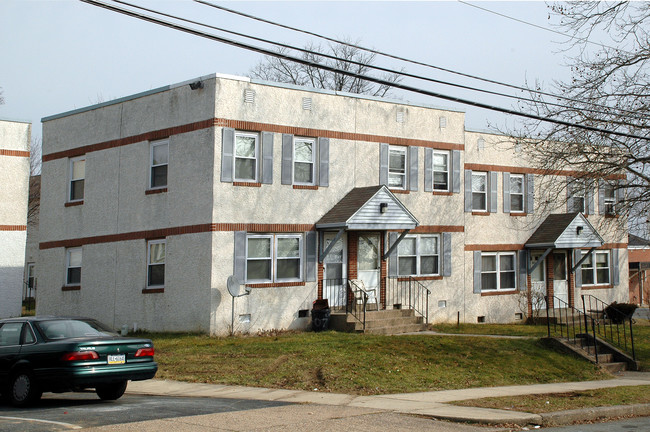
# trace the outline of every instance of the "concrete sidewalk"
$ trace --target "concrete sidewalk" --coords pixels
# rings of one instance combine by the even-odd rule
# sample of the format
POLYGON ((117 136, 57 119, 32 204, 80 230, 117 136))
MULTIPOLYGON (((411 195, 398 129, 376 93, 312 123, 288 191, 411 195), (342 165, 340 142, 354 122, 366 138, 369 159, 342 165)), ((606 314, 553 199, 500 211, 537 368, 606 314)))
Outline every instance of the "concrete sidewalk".
POLYGON ((311 391, 287 390, 234 386, 188 383, 155 379, 130 383, 127 392, 134 394, 194 397, 207 397, 263 400, 367 408, 455 421, 471 422, 484 424, 551 425, 567 424, 580 420, 584 421, 604 417, 615 417, 627 415, 650 416, 650 404, 615 407, 594 408, 559 412, 539 415, 515 411, 456 406, 447 404, 454 401, 504 396, 521 396, 533 394, 563 393, 569 391, 576 391, 625 386, 650 385, 650 373, 638 372, 626 372, 619 377, 609 380, 497 387, 478 388, 375 396, 359 396, 311 391))

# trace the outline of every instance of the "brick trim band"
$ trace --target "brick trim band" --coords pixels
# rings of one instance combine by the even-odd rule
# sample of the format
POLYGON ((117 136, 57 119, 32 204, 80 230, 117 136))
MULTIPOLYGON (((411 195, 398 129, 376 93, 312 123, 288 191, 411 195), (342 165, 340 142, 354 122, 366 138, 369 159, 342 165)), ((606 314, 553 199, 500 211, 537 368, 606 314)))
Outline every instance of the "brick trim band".
POLYGON ((397 137, 324 130, 320 129, 294 127, 290 126, 217 118, 206 120, 144 133, 128 137, 107 141, 43 155, 42 161, 46 162, 58 159, 79 156, 92 152, 128 145, 140 142, 163 139, 171 136, 200 130, 212 127, 231 127, 236 129, 261 132, 283 133, 311 137, 320 137, 345 140, 373 142, 400 145, 408 145, 446 150, 464 150, 464 144, 458 144, 397 137))
MULTIPOLYGON (((505 166, 473 163, 464 163, 464 169, 475 171, 485 171, 508 172, 515 174, 528 174, 551 175, 576 176, 583 176, 587 173, 581 171, 571 170, 555 170, 524 167, 505 166)), ((620 174, 618 175, 612 175, 605 177, 610 180, 623 179, 626 178, 625 174, 620 174)))
POLYGON ((415 234, 440 233, 447 232, 464 232, 464 226, 439 225, 421 225, 410 231, 410 233, 415 234))
POLYGON ((506 251, 523 250, 526 246, 523 244, 466 244, 464 251, 480 251, 489 252, 506 251))
POLYGON ((4 149, 0 149, 0 156, 21 157, 30 157, 30 151, 12 150, 4 149))
POLYGON ((26 231, 28 226, 24 225, 0 225, 0 231, 26 231))

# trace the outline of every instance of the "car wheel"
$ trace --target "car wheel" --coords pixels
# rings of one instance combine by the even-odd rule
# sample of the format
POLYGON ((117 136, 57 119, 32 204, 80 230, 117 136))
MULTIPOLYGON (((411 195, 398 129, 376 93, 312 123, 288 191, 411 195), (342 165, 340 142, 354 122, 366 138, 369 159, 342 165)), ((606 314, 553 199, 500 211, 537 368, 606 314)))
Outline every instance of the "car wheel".
POLYGON ((12 405, 19 407, 26 406, 38 400, 42 396, 42 392, 38 387, 33 378, 32 374, 28 371, 20 371, 12 376, 7 391, 7 396, 12 405))
POLYGON ((105 400, 116 400, 120 398, 124 393, 127 387, 127 381, 122 381, 115 383, 107 384, 96 387, 96 392, 100 399, 105 400))

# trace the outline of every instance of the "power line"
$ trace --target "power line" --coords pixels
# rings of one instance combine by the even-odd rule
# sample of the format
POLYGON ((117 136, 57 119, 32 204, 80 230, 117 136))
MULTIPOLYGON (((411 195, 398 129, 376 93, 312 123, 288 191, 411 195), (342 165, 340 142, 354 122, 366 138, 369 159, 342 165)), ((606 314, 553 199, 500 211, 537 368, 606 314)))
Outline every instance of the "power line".
POLYGON ((547 118, 533 114, 526 113, 447 95, 398 83, 392 83, 384 79, 360 74, 304 59, 272 51, 271 50, 211 34, 153 17, 94 0, 79 0, 85 3, 159 25, 218 42, 270 56, 280 58, 298 63, 382 85, 387 85, 407 91, 467 105, 544 122, 552 123, 568 127, 573 127, 594 132, 643 140, 648 140, 648 138, 624 132, 612 131, 586 125, 576 124, 561 120, 547 118))
MULTIPOLYGON (((310 31, 283 24, 209 2, 205 0, 192 0, 195 2, 230 13, 282 28, 316 37, 331 42, 355 48, 381 56, 453 74, 521 91, 573 102, 578 102, 571 98, 538 90, 530 89, 457 71, 384 52, 374 49, 361 46, 350 42, 337 39, 310 31)), ((626 115, 640 120, 649 119, 650 116, 644 116, 632 111, 618 108, 617 111, 626 115)), ((473 90, 480 91, 515 99, 531 101, 531 99, 482 90, 473 90)), ((591 102, 590 105, 600 109, 612 110, 612 107, 591 102)), ((567 108, 571 108, 563 105, 542 101, 544 104, 567 108)), ((596 113, 607 114, 607 113, 589 108, 584 108, 585 111, 589 110, 596 113)), ((465 88, 474 89, 469 87, 465 88)))

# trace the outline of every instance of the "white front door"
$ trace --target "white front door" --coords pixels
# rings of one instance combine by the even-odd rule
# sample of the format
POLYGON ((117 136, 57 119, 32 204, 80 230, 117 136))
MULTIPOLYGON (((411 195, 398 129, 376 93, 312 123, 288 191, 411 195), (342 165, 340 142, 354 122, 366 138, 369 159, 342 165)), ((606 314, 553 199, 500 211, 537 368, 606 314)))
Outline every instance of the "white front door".
MULTIPOLYGON (((346 264, 347 260, 345 242, 345 235, 343 235, 335 244, 323 261, 324 265, 323 298, 328 299, 328 303, 330 307, 343 306, 346 304, 346 299, 347 269, 346 264)), ((325 232, 323 236, 324 243, 323 248, 324 251, 335 238, 337 233, 333 232, 325 232)))
POLYGON ((358 236, 357 269, 358 278, 363 282, 370 298, 367 303, 378 303, 380 284, 380 235, 377 233, 363 233, 358 236))
MULTIPOLYGON (((546 308, 545 297, 547 293, 546 286, 546 278, 545 260, 542 260, 531 274, 531 298, 530 298, 532 310, 540 310, 546 308)), ((542 253, 537 252, 531 254, 531 267, 540 260, 542 253)))
POLYGON ((568 278, 566 252, 554 252, 553 255, 554 261, 553 268, 554 272, 553 277, 553 289, 556 300, 554 300, 554 308, 567 308, 569 300, 568 295, 568 278), (563 300, 560 302, 556 299, 563 300))

